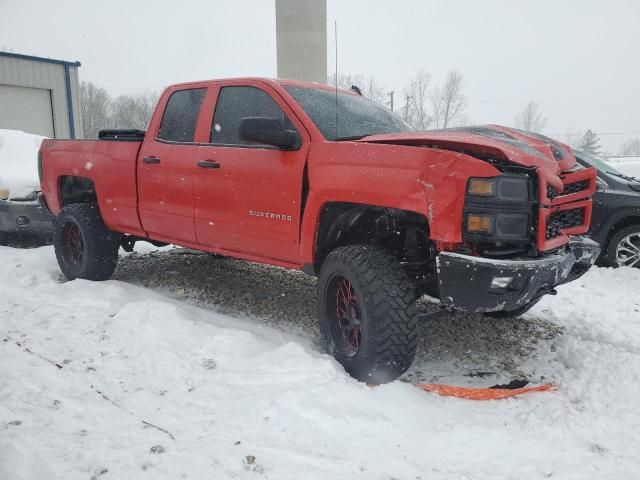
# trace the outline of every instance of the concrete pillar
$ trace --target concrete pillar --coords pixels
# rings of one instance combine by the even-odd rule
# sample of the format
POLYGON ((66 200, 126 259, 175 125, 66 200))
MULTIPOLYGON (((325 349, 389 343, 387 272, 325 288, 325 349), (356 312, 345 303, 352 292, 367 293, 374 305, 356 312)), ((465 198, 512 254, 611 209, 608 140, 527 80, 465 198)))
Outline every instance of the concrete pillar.
POLYGON ((277 58, 277 76, 281 78, 327 83, 327 26, 326 0, 276 0, 277 58))

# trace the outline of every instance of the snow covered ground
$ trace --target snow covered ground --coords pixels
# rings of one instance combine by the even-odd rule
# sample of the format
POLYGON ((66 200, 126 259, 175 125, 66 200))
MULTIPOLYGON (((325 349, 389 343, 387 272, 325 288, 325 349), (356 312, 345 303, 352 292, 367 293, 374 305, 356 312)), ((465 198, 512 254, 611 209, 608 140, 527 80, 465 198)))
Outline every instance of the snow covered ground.
POLYGON ((115 279, 107 282, 62 281, 51 247, 28 250, 0 248, 0 479, 176 479, 180 478, 365 479, 637 478, 640 473, 640 297, 640 269, 594 269, 582 279, 559 289, 557 297, 547 297, 523 320, 491 321, 477 317, 445 316, 424 323, 414 378, 456 378, 459 385, 491 384, 518 371, 534 381, 553 381, 559 390, 500 401, 476 402, 441 397, 421 391, 405 380, 374 388, 353 381, 332 358, 320 352, 311 320, 312 300, 300 300, 313 290, 313 282, 298 274, 236 261, 164 251, 123 256, 115 279), (263 316, 255 304, 272 306, 263 316))

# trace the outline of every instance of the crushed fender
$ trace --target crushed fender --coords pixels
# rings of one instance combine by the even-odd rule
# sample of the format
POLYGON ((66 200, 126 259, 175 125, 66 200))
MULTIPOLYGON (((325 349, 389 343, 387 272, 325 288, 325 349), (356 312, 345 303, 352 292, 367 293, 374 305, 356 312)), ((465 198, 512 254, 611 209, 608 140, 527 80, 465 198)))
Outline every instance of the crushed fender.
POLYGON ((471 388, 461 387, 439 384, 419 384, 418 387, 428 392, 432 392, 444 396, 448 396, 471 400, 491 400, 508 398, 526 393, 534 392, 549 391, 556 388, 551 384, 545 384, 533 386, 525 386, 514 388, 510 384, 506 385, 500 385, 488 388, 471 388))

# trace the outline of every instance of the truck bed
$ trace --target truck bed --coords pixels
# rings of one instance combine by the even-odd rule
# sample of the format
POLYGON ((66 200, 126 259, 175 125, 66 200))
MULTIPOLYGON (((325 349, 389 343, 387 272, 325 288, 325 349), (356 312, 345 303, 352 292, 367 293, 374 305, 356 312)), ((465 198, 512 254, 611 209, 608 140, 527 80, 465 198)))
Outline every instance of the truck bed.
POLYGON ((136 167, 137 159, 142 143, 142 138, 135 139, 111 138, 111 141, 99 140, 44 140, 41 146, 41 186, 48 207, 53 214, 58 214, 63 203, 65 177, 86 177, 88 185, 93 185, 96 193, 102 200, 100 204, 102 216, 106 225, 113 230, 139 235, 144 235, 137 211, 137 188, 136 167))

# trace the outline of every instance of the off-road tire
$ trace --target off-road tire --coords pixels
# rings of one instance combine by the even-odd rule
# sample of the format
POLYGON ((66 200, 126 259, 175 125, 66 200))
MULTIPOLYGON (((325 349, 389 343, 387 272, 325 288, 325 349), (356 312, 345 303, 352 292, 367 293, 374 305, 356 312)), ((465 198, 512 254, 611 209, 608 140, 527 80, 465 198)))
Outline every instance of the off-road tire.
MULTIPOLYGON (((626 237, 633 234, 640 234, 640 224, 635 224, 624 228, 615 233, 610 239, 607 246, 606 255, 606 265, 616 268, 621 266, 617 260, 617 248, 619 243, 626 237)), ((634 266, 640 267, 640 262, 634 266)))
POLYGON ((100 281, 109 279, 116 268, 120 241, 120 234, 110 231, 103 223, 97 203, 80 203, 65 206, 61 211, 56 219, 54 233, 54 247, 58 263, 63 273, 70 281, 77 278, 100 281))
POLYGON ((5 246, 9 245, 10 239, 10 237, 8 233, 3 231, 0 231, 0 246, 5 246))
POLYGON ((344 367, 349 374, 358 380, 371 384, 379 384, 392 381, 404 373, 410 366, 414 358, 418 339, 414 288, 398 260, 381 249, 364 244, 337 248, 329 254, 322 265, 317 286, 319 323, 325 347, 344 367), (336 305, 338 294, 336 282, 345 280, 350 282, 361 318, 361 326, 359 347, 356 352, 347 350, 337 317, 336 305))

